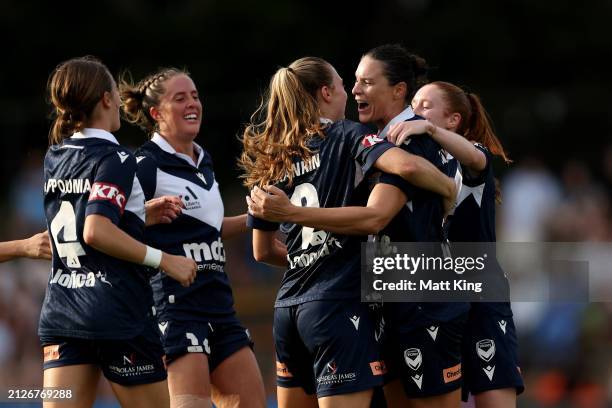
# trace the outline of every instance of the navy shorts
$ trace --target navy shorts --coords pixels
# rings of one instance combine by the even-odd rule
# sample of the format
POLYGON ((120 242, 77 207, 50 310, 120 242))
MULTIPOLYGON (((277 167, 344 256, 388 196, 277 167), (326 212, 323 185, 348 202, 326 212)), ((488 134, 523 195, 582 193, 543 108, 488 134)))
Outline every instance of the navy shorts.
POLYGON ((249 331, 241 326, 239 320, 235 319, 227 322, 216 323, 193 321, 169 321, 159 322, 159 328, 161 332, 166 364, 171 364, 171 362, 188 353, 204 353, 208 356, 209 371, 212 372, 220 363, 233 354, 246 346, 254 347, 249 331))
POLYGON ((380 358, 379 345, 375 339, 374 322, 367 304, 352 300, 330 300, 313 301, 289 307, 275 308, 273 328, 277 359, 277 386, 288 388, 301 387, 309 394, 315 394, 319 397, 352 393, 374 388, 383 384, 383 375, 386 369, 380 358))
POLYGON ((153 383, 165 380, 167 376, 163 361, 163 350, 160 343, 159 332, 152 321, 139 336, 126 340, 106 340, 84 339, 70 337, 50 336, 40 337, 43 348, 43 369, 82 364, 90 364, 98 366, 109 381, 125 386, 147 384, 153 383))
POLYGON ((508 304, 508 313, 500 313, 499 307, 494 308, 488 307, 486 303, 473 304, 470 310, 463 342, 464 376, 463 398, 466 402, 469 393, 476 394, 486 391, 497 389, 515 388, 518 395, 524 391, 524 384, 522 379, 518 357, 518 346, 515 326, 510 309, 508 304))
POLYGON ((406 394, 410 398, 420 398, 447 394, 460 388, 462 384, 462 375, 461 342, 467 316, 464 314, 448 322, 443 322, 427 327, 416 327, 408 331, 399 331, 394 327, 385 326, 383 357, 389 371, 385 379, 386 384, 400 378, 406 394))

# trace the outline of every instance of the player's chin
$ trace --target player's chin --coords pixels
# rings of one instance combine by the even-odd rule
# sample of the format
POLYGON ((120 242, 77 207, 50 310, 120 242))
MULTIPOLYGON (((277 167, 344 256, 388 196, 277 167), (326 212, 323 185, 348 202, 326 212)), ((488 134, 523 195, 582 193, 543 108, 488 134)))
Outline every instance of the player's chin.
POLYGON ((372 118, 372 115, 368 112, 358 112, 359 121, 362 123, 367 123, 371 122, 372 118))
POLYGON ((183 124, 182 129, 184 134, 189 134, 194 138, 196 137, 200 130, 201 121, 197 121, 197 122, 183 124))

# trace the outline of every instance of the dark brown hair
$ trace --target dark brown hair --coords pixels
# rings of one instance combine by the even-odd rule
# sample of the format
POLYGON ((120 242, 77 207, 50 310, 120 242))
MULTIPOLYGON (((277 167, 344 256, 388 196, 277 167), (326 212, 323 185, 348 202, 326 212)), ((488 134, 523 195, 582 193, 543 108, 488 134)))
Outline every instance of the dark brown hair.
POLYGON ((391 86, 404 82, 407 87, 405 101, 410 103, 414 95, 419 88, 427 83, 428 66, 425 59, 415 54, 410 53, 402 46, 398 44, 386 44, 374 48, 368 51, 364 56, 368 56, 383 63, 383 74, 391 86))
POLYGON ((149 109, 152 107, 158 107, 161 99, 166 91, 164 84, 167 80, 178 75, 190 75, 187 71, 174 68, 164 68, 154 73, 149 75, 136 84, 134 84, 128 72, 123 73, 120 80, 119 89, 122 102, 122 107, 125 120, 140 127, 145 131, 150 134, 157 130, 158 123, 150 116, 149 109))
POLYGON ((53 116, 55 117, 49 135, 50 144, 57 144, 75 132, 80 131, 85 127, 94 108, 106 92, 113 92, 114 80, 107 67, 97 58, 90 56, 85 56, 68 60, 58 65, 48 79, 47 86, 50 102, 54 108, 53 116))

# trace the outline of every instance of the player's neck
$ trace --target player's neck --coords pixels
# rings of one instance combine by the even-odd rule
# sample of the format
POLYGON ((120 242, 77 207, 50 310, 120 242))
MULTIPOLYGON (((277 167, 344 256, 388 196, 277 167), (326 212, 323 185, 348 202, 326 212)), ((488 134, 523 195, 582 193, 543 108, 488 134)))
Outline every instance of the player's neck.
POLYGON ((191 139, 187 140, 183 140, 178 137, 169 137, 162 133, 160 133, 172 148, 178 153, 184 154, 190 157, 195 161, 197 160, 193 143, 191 139))
POLYGON ((111 133, 111 127, 109 122, 107 121, 99 119, 92 119, 92 120, 88 122, 85 126, 85 128, 89 128, 100 129, 108 132, 111 133))

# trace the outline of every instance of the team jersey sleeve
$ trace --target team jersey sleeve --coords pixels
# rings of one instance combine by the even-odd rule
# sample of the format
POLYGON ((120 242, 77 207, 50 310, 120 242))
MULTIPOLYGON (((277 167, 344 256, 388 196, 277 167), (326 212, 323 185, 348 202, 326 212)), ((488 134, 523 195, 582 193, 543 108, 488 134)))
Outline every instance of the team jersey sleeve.
POLYGON ((126 150, 117 150, 107 154, 99 161, 94 177, 86 209, 86 216, 93 214, 102 215, 110 219, 113 223, 117 225, 124 211, 133 187, 136 170, 136 161, 133 155, 126 150))
POLYGON ((157 177, 157 166, 155 162, 152 158, 145 156, 136 156, 137 168, 137 176, 139 180, 143 190, 145 197, 146 201, 153 199, 155 194, 156 189, 157 177))
MULTIPOLYGON (((437 167, 442 164, 437 162, 437 158, 427 142, 426 144, 428 136, 419 136, 408 139, 410 143, 401 145, 402 149, 412 154, 420 156, 432 162, 437 167)), ((419 194, 419 189, 401 177, 394 174, 382 173, 379 179, 379 182, 387 184, 393 185, 403 191, 410 200, 419 194)))
POLYGON ((275 231, 279 229, 279 224, 261 219, 254 216, 250 214, 247 214, 247 227, 260 230, 267 231, 275 231))
POLYGON ((361 167, 364 174, 371 170, 377 159, 386 151, 395 146, 386 140, 379 137, 374 133, 372 133, 371 129, 363 125, 346 121, 344 125, 349 137, 351 144, 351 152, 352 156, 361 167))
POLYGON ((471 171, 464 171, 463 173, 464 183, 467 183, 467 185, 478 185, 484 183, 490 170, 492 160, 492 156, 490 151, 486 147, 479 143, 474 143, 474 146, 481 151, 482 151, 486 159, 486 163, 484 169, 474 176, 471 171))

